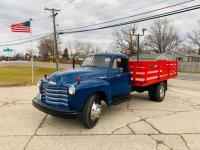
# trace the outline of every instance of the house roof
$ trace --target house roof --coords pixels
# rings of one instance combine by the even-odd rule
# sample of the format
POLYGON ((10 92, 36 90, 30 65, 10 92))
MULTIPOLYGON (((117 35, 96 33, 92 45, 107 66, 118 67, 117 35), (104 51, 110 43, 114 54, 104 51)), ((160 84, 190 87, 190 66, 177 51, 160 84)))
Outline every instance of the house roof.
POLYGON ((172 53, 171 54, 175 53, 186 57, 200 57, 200 55, 194 54, 190 54, 183 52, 175 51, 173 50, 166 53, 168 54, 172 53))
POLYGON ((177 58, 173 55, 165 53, 164 53, 160 55, 165 55, 167 57, 172 60, 176 59, 177 58))
POLYGON ((152 59, 157 59, 159 57, 163 56, 172 60, 177 58, 172 55, 164 53, 158 53, 156 54, 142 54, 140 55, 140 59, 147 59, 151 60, 152 59))
POLYGON ((162 54, 140 54, 140 58, 143 59, 154 59, 161 55, 162 54))

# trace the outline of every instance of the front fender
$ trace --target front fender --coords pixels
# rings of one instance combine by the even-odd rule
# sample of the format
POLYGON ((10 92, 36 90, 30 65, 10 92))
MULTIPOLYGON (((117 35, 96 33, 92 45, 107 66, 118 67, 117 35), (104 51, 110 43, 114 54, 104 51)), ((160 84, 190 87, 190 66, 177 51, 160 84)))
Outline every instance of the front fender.
POLYGON ((75 85, 76 91, 75 95, 71 95, 69 101, 69 105, 71 110, 75 110, 79 112, 80 112, 85 103, 91 94, 92 94, 96 92, 100 92, 102 93, 106 96, 106 100, 109 107, 111 104, 111 92, 110 85, 107 81, 101 80, 85 80, 87 81, 82 81, 78 84, 75 85))

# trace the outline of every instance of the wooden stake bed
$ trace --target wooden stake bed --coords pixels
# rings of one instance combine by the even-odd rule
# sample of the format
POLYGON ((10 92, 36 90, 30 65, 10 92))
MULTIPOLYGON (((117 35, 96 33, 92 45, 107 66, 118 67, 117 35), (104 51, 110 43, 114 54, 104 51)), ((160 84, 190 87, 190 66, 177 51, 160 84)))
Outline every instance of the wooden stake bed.
POLYGON ((173 78, 177 77, 178 65, 178 61, 173 61, 159 60, 157 61, 130 61, 129 64, 129 69, 131 73, 131 85, 133 86, 137 86, 142 87, 157 83, 173 78))

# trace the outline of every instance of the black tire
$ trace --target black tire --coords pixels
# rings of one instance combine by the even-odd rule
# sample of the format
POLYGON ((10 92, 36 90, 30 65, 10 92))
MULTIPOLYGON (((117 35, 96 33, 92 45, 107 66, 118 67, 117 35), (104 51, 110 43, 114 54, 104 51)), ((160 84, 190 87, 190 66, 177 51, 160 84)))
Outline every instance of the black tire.
POLYGON ((150 100, 154 101, 155 97, 154 94, 154 86, 151 86, 148 91, 148 93, 150 100))
POLYGON ((156 84, 153 89, 153 98, 154 96, 153 101, 159 102, 162 102, 164 100, 166 92, 166 84, 163 82, 156 84))
POLYGON ((101 101, 99 96, 97 95, 99 94, 94 94, 90 96, 85 105, 82 112, 81 113, 81 119, 82 123, 85 127, 90 129, 94 127, 97 123, 99 119, 100 118, 96 118, 95 120, 92 119, 91 114, 92 107, 94 102, 99 104, 100 106, 101 101))

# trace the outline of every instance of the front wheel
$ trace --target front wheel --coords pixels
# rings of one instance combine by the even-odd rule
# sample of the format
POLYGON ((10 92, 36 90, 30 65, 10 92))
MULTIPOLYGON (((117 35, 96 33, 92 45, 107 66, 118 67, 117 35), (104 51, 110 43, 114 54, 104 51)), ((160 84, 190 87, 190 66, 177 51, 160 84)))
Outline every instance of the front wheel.
POLYGON ((101 104, 101 100, 99 96, 97 95, 99 94, 92 94, 94 95, 90 96, 85 105, 81 114, 81 119, 83 124, 86 128, 90 128, 89 129, 94 127, 97 123, 99 119, 102 112, 101 104))

